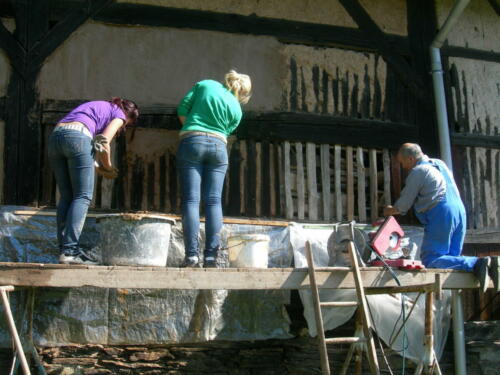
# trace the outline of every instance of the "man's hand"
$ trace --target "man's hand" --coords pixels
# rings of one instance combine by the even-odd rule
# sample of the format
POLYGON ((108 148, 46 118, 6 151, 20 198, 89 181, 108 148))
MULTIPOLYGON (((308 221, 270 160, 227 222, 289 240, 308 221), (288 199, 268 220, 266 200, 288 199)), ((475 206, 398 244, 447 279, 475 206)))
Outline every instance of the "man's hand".
POLYGON ((110 169, 105 169, 102 167, 96 167, 96 171, 97 173, 105 178, 109 179, 113 179, 117 177, 118 177, 118 169, 117 169, 113 167, 110 169))
POLYGON ((383 214, 385 217, 390 216, 397 215, 400 213, 397 208, 394 207, 390 205, 387 206, 383 208, 383 214))

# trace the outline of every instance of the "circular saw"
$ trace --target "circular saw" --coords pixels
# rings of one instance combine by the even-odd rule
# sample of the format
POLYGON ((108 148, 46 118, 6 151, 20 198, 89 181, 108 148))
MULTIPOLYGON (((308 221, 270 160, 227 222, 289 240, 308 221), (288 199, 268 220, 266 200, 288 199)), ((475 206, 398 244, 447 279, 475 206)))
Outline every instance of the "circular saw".
POLYGON ((353 227, 353 233, 351 233, 351 224, 349 223, 336 224, 332 233, 328 239, 327 245, 327 249, 329 256, 329 267, 335 266, 342 267, 351 265, 351 263, 347 247, 347 242, 353 240, 353 241, 362 261, 366 264, 369 260, 371 255, 371 250, 369 247, 367 234, 363 230, 353 227))

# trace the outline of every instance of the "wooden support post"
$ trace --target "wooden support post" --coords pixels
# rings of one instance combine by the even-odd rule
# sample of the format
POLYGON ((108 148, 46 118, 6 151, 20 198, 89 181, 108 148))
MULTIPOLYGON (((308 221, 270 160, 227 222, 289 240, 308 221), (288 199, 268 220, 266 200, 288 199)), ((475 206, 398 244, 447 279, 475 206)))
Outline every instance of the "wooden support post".
POLYGON ((388 149, 384 149, 383 152, 383 160, 384 194, 384 204, 386 205, 390 205, 391 203, 391 188, 390 190, 391 182, 391 175, 390 171, 391 167, 391 163, 389 151, 388 149))
POLYGON ((313 143, 306 143, 306 154, 307 176, 308 198, 308 216, 310 220, 318 220, 318 194, 317 190, 316 167, 316 145, 313 143))
POLYGON ((331 191, 330 180, 331 176, 330 169, 330 145, 326 144, 321 144, 321 166, 322 188, 323 210, 323 218, 325 221, 329 221, 331 217, 331 191))
POLYGON ((335 186, 335 199, 336 217, 337 221, 343 221, 342 212, 342 203, 341 180, 341 145, 334 145, 334 164, 335 178, 334 182, 335 186))
POLYGON ((354 184, 353 161, 353 149, 350 145, 346 149, 346 166, 347 182, 346 180, 347 186, 347 220, 350 221, 354 220, 354 184))
POLYGON ((16 349, 18 355, 25 375, 30 375, 31 373, 24 352, 23 347, 18 334, 12 314, 9 301, 7 294, 7 291, 13 291, 15 287, 11 286, 0 286, 0 292, 2 300, 4 307, 4 311, 6 319, 8 324, 9 330, 13 338, 16 349))
POLYGON ((284 155, 283 156, 284 181, 285 195, 285 210, 287 219, 292 219, 294 213, 291 186, 290 150, 290 143, 285 140, 283 150, 284 155))
POLYGON ((304 171, 303 154, 303 150, 302 143, 298 142, 295 143, 296 155, 296 167, 297 189, 297 215, 299 220, 303 220, 305 217, 305 186, 304 171))
POLYGON ((377 154, 375 149, 370 149, 369 155, 370 169, 370 197, 371 217, 371 221, 374 222, 378 219, 378 186, 377 163, 377 154))
POLYGON ((306 249, 306 254, 308 265, 308 273, 311 286, 312 297, 314 309, 316 320, 316 327, 319 344, 320 355, 322 371, 323 375, 330 375, 330 369, 326 345, 325 337, 323 329, 323 322, 322 318, 319 294, 315 276, 314 261, 311 246, 308 240, 305 245, 306 249))
POLYGON ((364 153, 362 148, 358 146, 356 160, 357 182, 358 218, 358 222, 365 223, 367 219, 366 212, 366 181, 364 161, 364 153))

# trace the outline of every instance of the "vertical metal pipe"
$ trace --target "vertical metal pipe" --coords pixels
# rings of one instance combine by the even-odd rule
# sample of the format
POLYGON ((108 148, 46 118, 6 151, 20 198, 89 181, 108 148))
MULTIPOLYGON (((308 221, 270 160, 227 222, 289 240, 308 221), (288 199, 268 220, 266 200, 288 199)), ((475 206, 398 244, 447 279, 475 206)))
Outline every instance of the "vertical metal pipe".
POLYGON ((454 290, 452 293, 452 312, 453 324, 454 346, 454 355, 455 375, 467 375, 466 366, 466 352, 465 345, 464 322, 463 314, 462 295, 462 290, 454 290))
POLYGON ((436 110, 441 158, 452 172, 452 166, 451 147, 449 131, 448 118, 445 96, 443 74, 440 52, 439 48, 434 47, 430 47, 431 61, 431 69, 433 81, 434 95, 436 110))
MULTIPOLYGON (((435 102, 439 136, 440 150, 441 157, 452 172, 451 147, 449 133, 448 117, 446 105, 442 66, 440 52, 439 48, 442 46, 449 32, 460 16, 470 0, 457 0, 449 15, 432 43, 430 47, 430 53, 435 102)), ((461 295, 461 291, 457 290, 452 293, 453 330, 454 338, 455 374, 460 375, 466 375, 466 355, 464 337, 464 332, 463 309, 461 295)))

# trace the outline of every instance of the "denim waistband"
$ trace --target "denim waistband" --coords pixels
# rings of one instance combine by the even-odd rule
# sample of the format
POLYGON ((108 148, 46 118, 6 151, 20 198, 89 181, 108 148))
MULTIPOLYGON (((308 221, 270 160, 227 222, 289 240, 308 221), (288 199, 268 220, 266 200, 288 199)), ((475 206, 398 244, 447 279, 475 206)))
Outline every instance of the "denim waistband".
POLYGON ((181 140, 195 136, 206 136, 215 138, 220 140, 227 144, 227 140, 224 136, 214 133, 209 132, 193 131, 187 131, 179 133, 179 136, 180 140, 181 140))
POLYGON ((78 131, 87 136, 90 138, 93 138, 91 133, 87 127, 83 124, 77 122, 74 122, 70 123, 63 123, 57 124, 53 131, 53 132, 57 132, 63 130, 73 130, 78 131))

